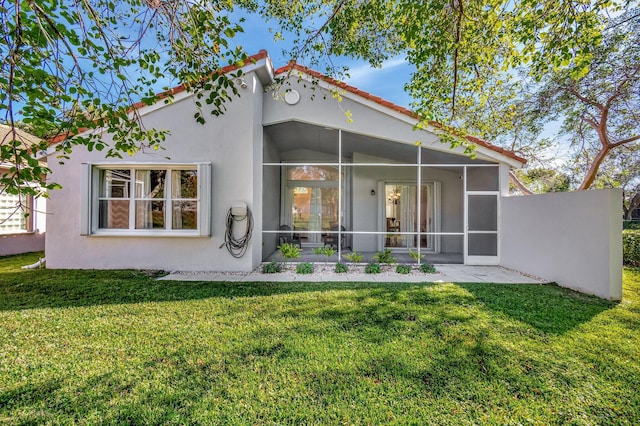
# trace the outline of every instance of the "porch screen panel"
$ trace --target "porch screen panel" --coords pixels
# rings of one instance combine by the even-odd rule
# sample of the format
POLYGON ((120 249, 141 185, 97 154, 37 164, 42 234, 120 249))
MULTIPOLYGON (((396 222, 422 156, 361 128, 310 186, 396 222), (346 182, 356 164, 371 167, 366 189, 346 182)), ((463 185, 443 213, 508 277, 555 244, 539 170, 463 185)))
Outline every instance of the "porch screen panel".
POLYGON ((488 166, 486 167, 467 167, 467 191, 499 191, 499 167, 488 166))
POLYGON ((498 197, 495 195, 476 195, 468 194, 468 255, 473 256, 497 256, 497 229, 498 197))
POLYGON ((494 195, 469 195, 468 202, 469 214, 468 223, 469 231, 497 231, 497 197, 494 195))
POLYGON ((497 256, 497 234, 474 233, 468 235, 468 254, 472 256, 497 256))
POLYGON ((418 149, 415 145, 395 142, 366 136, 343 132, 342 135, 342 159, 343 163, 350 159, 355 162, 378 163, 388 163, 413 165, 417 164, 418 153, 418 149))
POLYGON ((339 217, 339 168, 335 166, 316 165, 308 164, 287 167, 284 194, 284 201, 279 228, 287 225, 303 243, 321 244, 325 240, 326 234, 338 229, 339 217))

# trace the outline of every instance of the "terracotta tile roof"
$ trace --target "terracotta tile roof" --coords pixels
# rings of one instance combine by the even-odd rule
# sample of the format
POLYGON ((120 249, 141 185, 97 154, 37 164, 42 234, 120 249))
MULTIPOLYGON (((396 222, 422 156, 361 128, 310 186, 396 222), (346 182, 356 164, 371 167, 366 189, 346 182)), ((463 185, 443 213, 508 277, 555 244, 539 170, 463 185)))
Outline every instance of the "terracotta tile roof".
MULTIPOLYGON (((268 53, 265 49, 261 49, 258 53, 250 56, 246 59, 243 63, 239 64, 228 65, 213 73, 215 74, 225 74, 237 70, 250 63, 257 62, 258 60, 268 58, 268 53)), ((186 90, 185 84, 181 84, 164 92, 158 94, 159 99, 163 99, 169 96, 182 92, 186 90)), ((133 105, 132 105, 131 109, 139 109, 144 107, 148 105, 141 102, 139 102, 133 105)))
MULTIPOLYGON (((328 83, 336 87, 347 91, 391 109, 415 119, 419 120, 421 116, 410 110, 350 85, 327 76, 319 72, 293 62, 276 70, 274 74, 278 75, 292 71, 298 71, 328 83)), ((491 143, 474 136, 468 135, 464 137, 469 141, 477 145, 484 147, 524 164, 528 161, 513 152, 502 148, 491 143)), ((428 121, 431 126, 444 130, 446 126, 438 122, 428 121)))
POLYGON ((38 144, 42 141, 40 139, 22 130, 17 128, 13 129, 9 126, 4 124, 0 124, 0 144, 4 143, 8 140, 13 140, 13 135, 10 134, 14 129, 16 133, 16 140, 19 141, 19 146, 28 148, 31 145, 38 144))

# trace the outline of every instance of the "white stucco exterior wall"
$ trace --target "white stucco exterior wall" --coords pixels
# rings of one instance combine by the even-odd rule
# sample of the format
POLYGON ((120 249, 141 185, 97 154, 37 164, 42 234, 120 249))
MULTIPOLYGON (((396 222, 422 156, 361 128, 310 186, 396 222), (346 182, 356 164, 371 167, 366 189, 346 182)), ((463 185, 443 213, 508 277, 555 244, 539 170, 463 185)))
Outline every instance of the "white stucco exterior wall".
MULTIPOLYGON (((262 207, 263 213, 262 224, 263 226, 261 230, 278 230, 280 225, 280 218, 281 174, 280 167, 276 166, 263 167, 262 193, 263 199, 262 207)), ((276 163, 280 162, 280 155, 275 145, 268 135, 264 134, 263 139, 264 143, 263 148, 265 162, 276 163)), ((263 258, 274 252, 279 244, 278 234, 273 233, 262 234, 262 254, 263 258)))
POLYGON ((252 117, 251 127, 252 135, 251 159, 252 163, 251 167, 252 185, 251 191, 252 197, 249 204, 251 205, 253 220, 253 231, 248 251, 246 256, 251 256, 251 270, 258 266, 262 260, 263 234, 262 235, 263 223, 263 171, 260 166, 263 160, 264 154, 264 133, 262 124, 264 87, 255 73, 248 74, 251 79, 250 85, 252 92, 250 99, 252 105, 251 109, 252 117))
MULTIPOLYGON (((351 98, 357 96, 341 91, 342 97, 341 101, 333 97, 331 93, 325 88, 326 84, 320 83, 319 87, 313 88, 311 83, 306 80, 299 81, 294 72, 286 84, 281 86, 279 91, 273 92, 269 89, 264 97, 264 108, 263 125, 269 125, 294 120, 326 127, 340 129, 359 134, 395 142, 402 142, 413 146, 417 142, 421 142, 424 148, 450 153, 459 154, 462 158, 467 157, 464 153, 464 148, 458 147, 452 150, 449 144, 440 142, 438 135, 429 131, 418 131, 413 128, 417 120, 367 99, 362 98, 357 101, 351 98), (300 101, 294 105, 289 105, 284 101, 283 97, 285 90, 295 90, 300 93, 300 101)), ((479 147, 477 152, 479 160, 493 160, 482 153, 485 148, 479 147)))
POLYGON ((102 152, 88 152, 81 147, 76 148, 64 165, 58 164, 53 155, 49 162, 52 172, 49 178, 64 187, 52 194, 48 204, 48 220, 46 255, 48 268, 111 269, 126 268, 195 271, 249 271, 256 267, 261 253, 261 190, 262 171, 255 167, 257 157, 262 158, 262 131, 261 124, 263 87, 252 72, 245 75, 248 87, 240 90, 241 96, 228 103, 226 113, 221 117, 207 116, 205 125, 198 124, 193 117, 196 110, 192 98, 187 97, 144 115, 143 120, 148 128, 168 129, 171 133, 163 145, 164 150, 137 154, 122 161, 153 163, 186 163, 211 162, 211 237, 80 236, 81 208, 82 162, 107 163, 117 161, 105 158, 102 152), (224 239, 227 212, 233 201, 244 201, 253 212, 257 223, 246 255, 240 259, 233 258, 224 247, 219 249, 224 239))
POLYGON ((622 295, 622 213, 621 209, 622 193, 620 189, 607 189, 511 197, 503 197, 501 201, 501 257, 500 262, 502 266, 540 277, 557 283, 561 286, 613 300, 620 300, 622 295))

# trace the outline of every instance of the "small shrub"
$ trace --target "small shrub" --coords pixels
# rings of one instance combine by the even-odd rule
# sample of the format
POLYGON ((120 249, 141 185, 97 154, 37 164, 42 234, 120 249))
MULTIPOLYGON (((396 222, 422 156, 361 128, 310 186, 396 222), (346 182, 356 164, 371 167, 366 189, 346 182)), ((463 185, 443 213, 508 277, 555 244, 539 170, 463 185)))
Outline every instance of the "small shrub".
POLYGON ((335 272, 338 273, 344 273, 348 272, 348 267, 346 264, 339 262, 335 264, 335 272))
POLYGON ((335 252, 336 254, 336 250, 331 247, 324 247, 323 250, 323 252, 329 259, 335 252))
POLYGON ((391 254, 391 250, 389 249, 385 249, 384 252, 377 252, 373 257, 378 263, 385 264, 391 264, 395 263, 395 259, 391 254))
POLYGON ((408 274, 410 273, 412 269, 411 265, 401 264, 400 264, 396 266, 396 272, 400 274, 408 274))
POLYGON ((271 273, 278 273, 282 271, 282 267, 281 263, 276 261, 272 261, 272 262, 262 266, 262 273, 268 274, 271 273))
POLYGON ((312 263, 308 262, 302 262, 297 265, 296 272, 299 274, 310 274, 314 272, 314 266, 312 263))
POLYGON ((351 252, 353 253, 347 254, 343 254, 343 257, 349 261, 350 262, 354 263, 358 263, 362 262, 363 258, 363 256, 359 254, 355 251, 351 252))
POLYGON ((300 258, 300 248, 293 244, 285 243, 278 247, 284 260, 285 268, 288 259, 300 258))
POLYGON ((413 251, 410 247, 409 249, 409 253, 412 259, 413 259, 417 262, 415 263, 420 263, 421 259, 424 258, 425 254, 421 254, 417 251, 413 251))
POLYGON ((424 273, 435 273, 436 271, 436 270, 433 264, 428 263, 424 263, 420 265, 420 271, 424 273))
POLYGON ((628 221, 623 221, 623 230, 640 230, 640 220, 630 220, 628 221))
POLYGON ((381 273, 381 269, 380 264, 374 261, 371 262, 365 266, 365 273, 370 274, 376 274, 381 273))
POLYGON ((623 263, 628 266, 633 266, 635 267, 640 266, 640 230, 627 230, 623 232, 623 263))
POLYGON ((331 247, 325 247, 327 246, 323 247, 318 247, 313 249, 313 253, 316 254, 323 254, 328 257, 327 258, 327 264, 328 264, 330 257, 337 251, 331 247))

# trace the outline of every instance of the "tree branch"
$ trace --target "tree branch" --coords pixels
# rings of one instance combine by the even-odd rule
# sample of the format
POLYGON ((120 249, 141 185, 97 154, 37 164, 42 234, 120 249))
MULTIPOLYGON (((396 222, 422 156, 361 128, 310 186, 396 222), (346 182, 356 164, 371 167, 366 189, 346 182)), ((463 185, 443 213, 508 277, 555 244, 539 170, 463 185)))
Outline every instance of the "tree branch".
POLYGON ((341 0, 331 15, 315 33, 305 41, 305 44, 297 51, 296 56, 305 51, 310 43, 320 35, 321 33, 329 24, 335 17, 344 5, 346 2, 346 0, 341 0))
POLYGON ((585 190, 590 188, 596 178, 598 169, 608 154, 611 150, 611 146, 604 146, 597 154, 593 160, 582 182, 578 188, 578 190, 585 190))
POLYGON ((595 121, 595 119, 582 116, 584 117, 581 117, 582 120, 590 125, 595 129, 597 130, 599 127, 600 126, 598 122, 595 121))
POLYGON ((630 137, 614 143, 612 143, 609 145, 613 148, 630 143, 640 139, 640 135, 635 135, 637 136, 630 137))
MULTIPOLYGON (((72 59, 75 65, 79 69, 81 69, 80 65, 76 56, 74 52, 67 39, 62 35, 49 15, 38 5, 33 1, 28 1, 29 6, 36 12, 41 16, 40 17, 46 21, 50 29, 54 32, 58 39, 63 43, 66 48, 67 52, 72 59)), ((46 37, 48 34, 41 24, 40 19, 38 19, 38 24, 42 31, 42 34, 46 37)), ((53 40, 49 40, 50 43, 53 44, 53 40)))
POLYGON ((606 108, 610 107, 611 103, 619 97, 622 93, 622 88, 640 72, 640 65, 636 65, 632 73, 624 78, 616 87, 614 92, 607 101, 606 108))
POLYGON ((525 195, 533 195, 534 193, 525 186, 517 177, 512 171, 509 171, 509 177, 511 182, 525 195))
POLYGON ((602 111, 605 107, 601 104, 582 95, 572 86, 568 86, 564 88, 581 101, 592 106, 593 106, 602 111))

